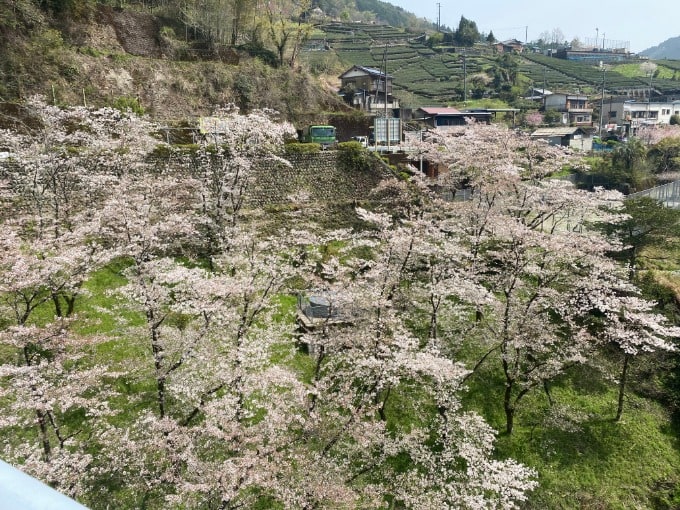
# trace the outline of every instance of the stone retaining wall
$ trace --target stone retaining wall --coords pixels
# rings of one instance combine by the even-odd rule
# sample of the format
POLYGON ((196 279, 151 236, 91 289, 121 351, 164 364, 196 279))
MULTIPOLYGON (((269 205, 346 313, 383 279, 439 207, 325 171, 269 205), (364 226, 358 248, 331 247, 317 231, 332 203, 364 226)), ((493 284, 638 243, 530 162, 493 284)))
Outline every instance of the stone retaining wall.
POLYGON ((256 169, 254 181, 247 192, 246 207, 256 207, 279 206, 296 202, 309 205, 350 203, 370 199, 370 193, 382 180, 394 177, 389 168, 377 161, 371 163, 368 169, 352 168, 343 168, 338 159, 340 151, 325 151, 313 154, 294 154, 286 157, 291 166, 278 162, 265 163, 256 169))

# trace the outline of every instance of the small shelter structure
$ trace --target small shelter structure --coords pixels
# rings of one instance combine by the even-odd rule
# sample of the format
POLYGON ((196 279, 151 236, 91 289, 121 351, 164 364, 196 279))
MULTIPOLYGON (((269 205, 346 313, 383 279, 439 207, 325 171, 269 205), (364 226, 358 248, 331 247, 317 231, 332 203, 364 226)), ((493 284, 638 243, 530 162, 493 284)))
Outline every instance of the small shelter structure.
POLYGON ((457 126, 465 125, 470 118, 480 122, 490 123, 493 113, 487 110, 459 110, 455 108, 447 107, 423 107, 416 110, 414 116, 414 120, 422 122, 427 126, 433 129, 445 129, 457 126))
POLYGON ((563 127, 552 127, 540 128, 531 133, 532 138, 544 139, 551 145, 570 147, 580 151, 590 151, 592 148, 592 139, 586 130, 580 127, 565 126, 563 127))

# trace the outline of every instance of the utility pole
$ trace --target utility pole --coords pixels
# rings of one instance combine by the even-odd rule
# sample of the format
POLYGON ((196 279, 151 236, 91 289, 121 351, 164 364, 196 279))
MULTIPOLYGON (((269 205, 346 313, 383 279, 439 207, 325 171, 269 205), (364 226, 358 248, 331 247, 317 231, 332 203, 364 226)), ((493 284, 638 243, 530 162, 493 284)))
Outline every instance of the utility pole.
POLYGON ((437 2, 439 3, 436 4, 438 8, 437 25, 437 32, 440 32, 441 22, 441 3, 437 2))
POLYGON ((600 113, 599 131, 601 137, 602 136, 603 124, 604 99, 605 91, 606 65, 601 65, 603 71, 602 90, 600 113))
POLYGON ((384 99, 385 103, 384 108, 385 130, 386 142, 387 152, 391 151, 390 150, 389 129, 389 120, 387 112, 387 52, 388 46, 386 42, 385 44, 384 55, 383 59, 384 77, 384 99))
POLYGON ((647 110, 646 119, 649 124, 650 112, 651 102, 652 86, 653 70, 650 70, 650 77, 649 88, 647 106, 647 110))
POLYGON ((653 91, 652 82, 654 73, 656 69, 656 64, 649 62, 644 62, 640 67, 644 72, 649 74, 649 86, 647 96, 647 104, 646 121, 649 122, 651 105, 651 95, 653 91))
POLYGON ((546 76, 547 71, 547 67, 544 66, 543 71, 543 92, 544 100, 545 102, 545 98, 547 86, 547 74, 546 76))
POLYGON ((467 99, 467 82, 466 61, 466 55, 464 49, 463 52, 462 56, 463 62, 464 82, 464 104, 466 103, 467 99))

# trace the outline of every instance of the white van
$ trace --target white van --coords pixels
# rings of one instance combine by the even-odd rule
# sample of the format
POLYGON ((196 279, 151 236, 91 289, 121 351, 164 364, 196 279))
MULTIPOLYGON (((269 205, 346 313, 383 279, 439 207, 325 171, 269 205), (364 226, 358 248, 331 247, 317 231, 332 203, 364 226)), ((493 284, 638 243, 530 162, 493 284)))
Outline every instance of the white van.
POLYGON ((350 139, 353 141, 356 141, 360 143, 364 148, 368 147, 368 137, 366 136, 354 136, 350 139))

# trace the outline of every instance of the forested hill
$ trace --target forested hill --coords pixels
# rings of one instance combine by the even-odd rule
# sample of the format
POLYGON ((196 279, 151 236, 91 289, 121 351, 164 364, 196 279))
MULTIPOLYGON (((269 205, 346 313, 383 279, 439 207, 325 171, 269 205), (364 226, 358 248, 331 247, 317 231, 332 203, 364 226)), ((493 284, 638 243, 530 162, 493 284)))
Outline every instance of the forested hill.
POLYGON ((194 2, 168 0, 163 2, 129 1, 120 9, 118 1, 18 0, 0 0, 0 105, 39 95, 58 105, 129 106, 157 117, 184 119, 206 114, 216 105, 234 103, 245 110, 261 107, 274 108, 290 121, 313 112, 336 111, 343 108, 332 87, 326 87, 297 64, 296 51, 306 34, 300 32, 300 24, 290 22, 289 0, 269 2, 272 8, 268 13, 256 12, 254 1, 194 2), (215 10, 219 2, 223 10, 215 10))
POLYGON ((313 0, 312 5, 318 7, 328 16, 339 19, 344 19, 356 21, 378 21, 392 26, 419 31, 436 28, 433 24, 406 11, 402 8, 380 0, 313 0))
POLYGON ((657 46, 645 50, 640 53, 640 55, 646 56, 652 59, 664 59, 675 60, 680 59, 680 36, 668 39, 657 46))

